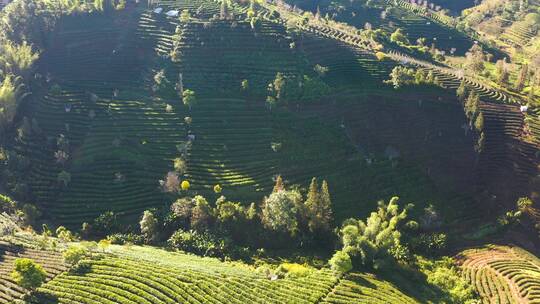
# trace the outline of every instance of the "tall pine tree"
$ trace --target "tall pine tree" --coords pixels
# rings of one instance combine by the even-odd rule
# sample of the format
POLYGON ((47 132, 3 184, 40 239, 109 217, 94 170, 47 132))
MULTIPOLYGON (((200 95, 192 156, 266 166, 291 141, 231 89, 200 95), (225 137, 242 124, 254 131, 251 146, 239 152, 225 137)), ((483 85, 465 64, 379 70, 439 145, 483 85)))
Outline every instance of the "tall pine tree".
POLYGON ((325 222, 328 227, 329 230, 332 225, 333 219, 332 205, 331 198, 327 181, 323 180, 321 187, 320 197, 321 203, 322 216, 325 222))
POLYGON ((317 178, 313 178, 310 185, 306 200, 304 204, 306 212, 307 222, 309 230, 314 233, 319 232, 326 232, 331 229, 332 215, 331 202, 327 182, 323 181, 320 191, 318 188, 317 178))

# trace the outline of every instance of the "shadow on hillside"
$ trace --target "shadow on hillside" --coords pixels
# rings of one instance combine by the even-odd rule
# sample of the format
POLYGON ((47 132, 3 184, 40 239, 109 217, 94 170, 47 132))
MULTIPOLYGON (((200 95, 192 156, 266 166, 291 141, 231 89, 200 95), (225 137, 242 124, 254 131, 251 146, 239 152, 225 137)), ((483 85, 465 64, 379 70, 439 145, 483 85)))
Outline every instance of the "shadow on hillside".
POLYGON ((360 276, 353 276, 355 277, 349 276, 347 279, 361 286, 364 286, 371 289, 377 289, 377 285, 374 284, 364 278, 360 276))
POLYGON ((25 298, 25 303, 32 304, 55 304, 60 303, 58 298, 57 296, 46 293, 39 291, 35 291, 30 295, 25 298))
POLYGON ((394 284, 397 289, 421 303, 441 303, 444 298, 449 298, 448 292, 428 283, 426 275, 416 270, 412 269, 401 268, 399 269, 394 269, 378 273, 378 276, 383 279, 394 284))
POLYGON ((10 244, 6 244, 2 243, 1 245, 0 243, 0 263, 1 263, 5 260, 5 256, 9 254, 15 254, 17 255, 22 254, 26 251, 24 247, 20 245, 10 244))

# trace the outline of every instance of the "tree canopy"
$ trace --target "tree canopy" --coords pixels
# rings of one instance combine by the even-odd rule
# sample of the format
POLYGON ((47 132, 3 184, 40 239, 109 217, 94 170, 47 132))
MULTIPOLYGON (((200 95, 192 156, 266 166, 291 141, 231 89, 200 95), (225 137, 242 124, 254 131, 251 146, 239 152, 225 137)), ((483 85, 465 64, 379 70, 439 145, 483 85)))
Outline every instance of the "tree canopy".
POLYGON ((36 263, 32 259, 24 258, 19 258, 15 260, 15 267, 11 275, 13 279, 17 284, 26 289, 33 290, 40 286, 45 281, 46 277, 46 273, 43 269, 42 266, 36 263))

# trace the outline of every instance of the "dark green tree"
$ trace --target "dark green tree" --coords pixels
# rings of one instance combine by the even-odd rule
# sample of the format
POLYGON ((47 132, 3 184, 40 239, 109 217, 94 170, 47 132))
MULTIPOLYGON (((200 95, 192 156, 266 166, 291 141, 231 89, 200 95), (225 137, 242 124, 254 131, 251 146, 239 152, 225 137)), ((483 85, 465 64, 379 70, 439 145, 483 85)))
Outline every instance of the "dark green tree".
POLYGON ((305 203, 304 202, 305 215, 310 232, 314 233, 327 232, 331 229, 332 218, 332 213, 330 195, 329 195, 327 182, 324 180, 320 191, 318 187, 317 179, 313 178, 311 182, 305 203))

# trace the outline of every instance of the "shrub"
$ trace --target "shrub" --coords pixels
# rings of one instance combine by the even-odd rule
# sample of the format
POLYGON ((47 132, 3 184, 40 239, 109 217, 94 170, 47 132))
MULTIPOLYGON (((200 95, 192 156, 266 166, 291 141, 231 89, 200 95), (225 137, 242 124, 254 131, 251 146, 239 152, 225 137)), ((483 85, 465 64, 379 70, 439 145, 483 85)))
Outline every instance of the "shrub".
POLYGON ((0 194, 0 212, 7 211, 9 212, 13 212, 15 209, 17 205, 17 203, 9 197, 4 195, 0 194))
POLYGON ((34 225, 36 220, 41 216, 41 212, 37 209, 37 207, 31 204, 24 204, 23 209, 22 207, 23 217, 24 223, 28 225, 34 225))
POLYGON ((75 238, 71 232, 66 228, 63 226, 61 226, 57 228, 55 232, 56 232, 57 237, 67 242, 72 241, 75 239, 75 238))
POLYGON ((49 91, 50 94, 55 95, 60 95, 62 92, 62 88, 57 84, 53 84, 55 85, 52 85, 49 91))
POLYGON ((386 54, 382 52, 376 52, 376 54, 375 55, 378 61, 383 61, 387 59, 388 58, 386 54))
POLYGON ((194 198, 195 204, 191 211, 191 216, 190 223, 192 228, 199 231, 209 228, 213 220, 213 213, 211 208, 209 204, 204 197, 199 195, 194 198))
POLYGON ((181 175, 182 175, 186 172, 187 168, 187 164, 185 160, 183 158, 179 157, 173 160, 174 168, 177 173, 181 175))
POLYGON ((427 282, 436 286, 442 290, 446 291, 446 294, 442 300, 446 303, 476 303, 477 296, 473 288, 460 274, 453 259, 445 256, 442 260, 432 261, 424 259, 419 259, 418 266, 423 273, 427 275, 427 282))
POLYGON ((332 257, 329 261, 330 266, 333 271, 340 274, 348 272, 353 269, 352 261, 350 255, 343 251, 336 251, 332 257))
POLYGON ((324 77, 329 70, 329 68, 324 66, 322 66, 318 64, 317 63, 314 67, 314 71, 316 72, 319 77, 324 77))
POLYGON ((115 213, 111 211, 107 211, 94 220, 93 228, 94 232, 98 234, 99 235, 106 235, 111 233, 118 229, 117 221, 117 217, 115 213))
POLYGON ((91 265, 89 262, 85 261, 79 261, 76 265, 75 264, 71 270, 71 272, 72 272, 79 275, 83 275, 91 270, 91 265))
POLYGON ((442 233, 422 233, 417 237, 412 240, 412 246, 415 251, 419 253, 425 254, 431 256, 442 254, 446 250, 447 246, 447 238, 446 234, 442 233))
POLYGON ((401 45, 408 45, 409 43, 409 42, 407 38, 402 29, 398 28, 392 33, 390 37, 390 41, 401 45))
POLYGON ((313 270, 307 266, 295 263, 282 263, 276 270, 276 274, 281 277, 289 277, 294 278, 303 277, 307 276, 311 274, 313 270))
POLYGON ((87 256, 89 252, 88 251, 87 249, 81 246, 70 246, 67 250, 63 252, 63 256, 64 262, 73 266, 79 263, 80 260, 87 256))
POLYGON ((148 210, 145 210, 142 217, 141 221, 139 222, 141 233, 144 235, 147 242, 152 242, 157 238, 158 230, 158 221, 154 213, 148 210))
POLYGON ((167 243, 170 247, 184 251, 193 253, 205 256, 224 257, 230 242, 228 238, 220 238, 208 232, 199 232, 192 230, 186 231, 179 229, 170 237, 167 243))
POLYGON ((191 14, 190 14, 189 10, 185 9, 181 12, 179 19, 181 22, 185 23, 189 22, 191 18, 191 14))
POLYGON ((182 181, 180 186, 183 191, 185 191, 189 190, 190 186, 190 182, 186 180, 185 180, 183 181, 182 181))
POLYGON ((180 179, 178 173, 174 172, 168 172, 164 180, 160 180, 159 182, 164 192, 168 192, 173 193, 178 191, 179 189, 180 183, 180 179))
POLYGON ((390 75, 390 80, 386 80, 385 83, 387 83, 392 84, 395 89, 397 89, 403 86, 403 85, 410 84, 415 82, 415 77, 414 70, 399 66, 395 66, 397 67, 394 67, 390 75))
POLYGON ((179 219, 182 220, 186 220, 191 218, 192 210, 195 205, 195 203, 193 199, 189 197, 183 197, 185 198, 180 198, 175 201, 171 206, 170 208, 172 213, 174 217, 179 219))
POLYGON ((128 233, 124 234, 120 233, 118 233, 107 236, 107 240, 111 242, 111 244, 119 244, 117 245, 131 244, 140 245, 144 243, 144 237, 141 235, 136 234, 132 233, 128 233))
POLYGON ((35 62, 39 57, 39 53, 34 51, 31 45, 24 41, 20 45, 12 42, 4 42, 0 47, 2 50, 2 57, 3 61, 0 65, 0 69, 20 76, 27 77, 29 72, 35 62), (2 65, 6 65, 3 68, 2 65))
POLYGON ((194 91, 187 89, 183 91, 182 102, 183 100, 184 105, 188 106, 191 111, 192 106, 196 104, 197 103, 197 99, 194 91))
POLYGON ((126 0, 119 0, 119 1, 115 8, 117 9, 115 10, 121 10, 125 9, 126 5, 126 0))
POLYGON ((32 259, 24 258, 19 258, 15 260, 15 268, 11 274, 12 279, 20 286, 26 289, 33 290, 40 286, 46 278, 46 273, 43 269, 42 266, 36 263, 32 259))
POLYGON ((9 75, 3 79, 3 80, 0 84, 0 129, 5 128, 12 123, 16 113, 17 109, 16 89, 14 81, 11 75, 9 75))

